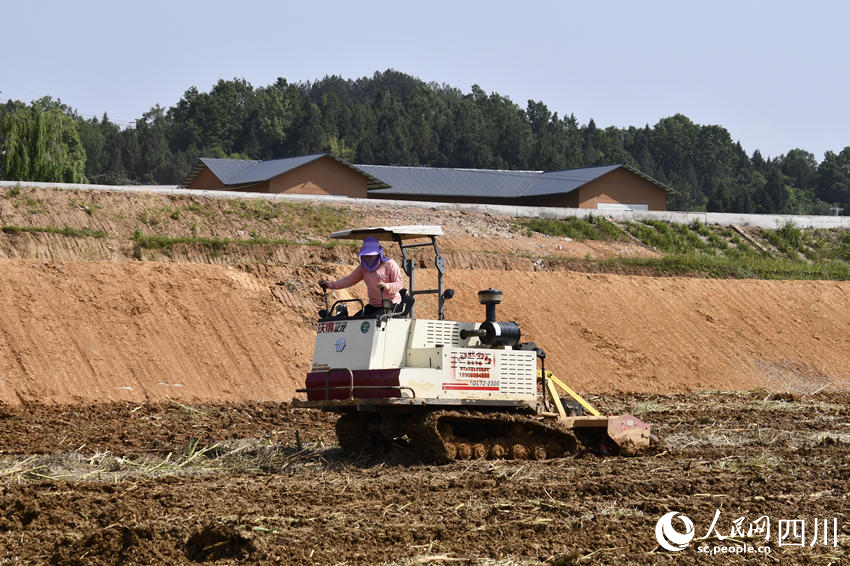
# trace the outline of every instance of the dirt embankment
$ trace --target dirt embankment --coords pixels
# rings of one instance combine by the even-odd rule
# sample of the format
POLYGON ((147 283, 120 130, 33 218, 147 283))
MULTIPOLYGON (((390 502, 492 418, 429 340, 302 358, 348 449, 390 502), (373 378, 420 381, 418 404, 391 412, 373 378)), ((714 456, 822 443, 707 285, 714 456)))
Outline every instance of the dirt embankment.
POLYGON ((289 399, 310 355, 310 332, 297 308, 280 303, 287 295, 265 285, 261 278, 235 268, 193 264, 82 262, 42 262, 3 260, 0 299, 0 401, 40 400, 61 402, 179 398, 216 399, 289 399))
MULTIPOLYGON (((581 242, 518 231, 511 218, 409 207, 330 207, 245 201, 24 189, 0 197, 0 222, 4 227, 65 228, 101 233, 101 237, 9 230, 0 234, 0 289, 0 402, 43 401, 63 403, 116 400, 288 400, 293 396, 311 362, 315 313, 322 301, 315 282, 322 277, 339 277, 352 269, 353 246, 329 248, 314 245, 339 227, 425 223, 444 226, 441 247, 448 267, 447 284, 458 292, 446 309, 450 317, 468 321, 484 318, 475 292, 493 286, 505 292, 498 318, 519 321, 526 336, 548 351, 547 367, 583 392, 657 392, 764 387, 776 390, 848 389, 850 375, 850 283, 663 278, 575 272, 571 260, 657 254, 638 243, 581 242), (158 249, 137 246, 134 233, 187 238, 190 242, 158 249), (191 237, 243 241, 251 238, 286 239, 289 244, 208 246, 191 237)), ((434 277, 432 258, 419 260, 419 287, 434 277)), ((419 316, 434 316, 426 298, 420 297, 419 316)), ((337 296, 364 296, 361 288, 337 296)))
MULTIPOLYGON (((314 313, 321 299, 314 282, 325 275, 342 275, 351 267, 317 261, 311 264, 235 266, 152 262, 51 262, 0 259, 0 401, 8 403, 37 400, 65 403, 114 400, 289 400, 311 363, 314 313)), ((775 390, 807 391, 850 388, 850 284, 837 282, 730 281, 511 270, 453 270, 446 279, 458 294, 447 306, 450 316, 465 320, 483 320, 483 308, 477 302, 476 291, 493 285, 506 293, 498 318, 519 321, 526 337, 548 351, 547 367, 583 392, 657 392, 765 387, 775 390)), ((428 303, 420 305, 419 316, 429 316, 428 303)))

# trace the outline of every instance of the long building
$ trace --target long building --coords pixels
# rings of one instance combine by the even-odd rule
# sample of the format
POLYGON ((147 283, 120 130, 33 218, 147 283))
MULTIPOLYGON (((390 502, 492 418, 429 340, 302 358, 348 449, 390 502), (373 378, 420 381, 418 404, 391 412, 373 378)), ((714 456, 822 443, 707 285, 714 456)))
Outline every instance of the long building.
POLYGON ((521 171, 352 164, 331 153, 320 153, 263 161, 213 158, 199 158, 180 186, 192 189, 309 194, 404 200, 604 209, 666 210, 666 198, 677 191, 624 163, 555 171, 521 171))

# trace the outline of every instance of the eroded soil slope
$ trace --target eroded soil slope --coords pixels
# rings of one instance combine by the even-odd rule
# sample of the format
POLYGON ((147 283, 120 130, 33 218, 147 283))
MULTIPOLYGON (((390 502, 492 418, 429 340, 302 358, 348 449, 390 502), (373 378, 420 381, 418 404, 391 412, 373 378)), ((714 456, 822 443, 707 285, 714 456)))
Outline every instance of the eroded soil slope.
MULTIPOLYGON (((314 314, 322 301, 315 280, 345 274, 352 266, 329 262, 294 248, 295 264, 234 266, 185 263, 0 260, 0 401, 11 403, 34 400, 63 403, 120 400, 290 400, 311 363, 314 314)), ((520 270, 457 270, 450 272, 446 283, 457 290, 456 298, 448 304, 448 315, 463 320, 483 320, 483 308, 477 302, 476 291, 492 286, 504 291, 505 299, 498 312, 502 320, 518 320, 526 336, 548 351, 547 367, 583 392, 657 392, 764 387, 799 392, 850 387, 850 284, 842 282, 727 281, 520 270)), ((419 306, 419 316, 434 315, 426 299, 419 306)), ((424 284, 432 273, 425 270, 419 281, 424 284)))
MULTIPOLYGON (((329 245, 328 232, 343 227, 424 223, 442 225, 445 235, 440 244, 448 267, 446 284, 458 293, 446 308, 449 318, 477 321, 484 317, 475 292, 492 286, 506 293, 498 318, 520 321, 525 336, 548 351, 547 368, 583 392, 654 392, 764 388, 800 392, 848 388, 850 377, 850 282, 714 280, 580 272, 606 268, 580 259, 658 254, 637 242, 582 242, 519 230, 510 217, 402 205, 372 206, 205 198, 21 188, 5 190, 0 205, 0 365, 0 402, 42 401, 59 403, 177 399, 196 401, 291 400, 311 362, 315 313, 323 303, 316 281, 350 272, 356 244, 329 245), (182 240, 161 247, 140 245, 139 234, 182 240), (23 229, 67 228, 66 232, 27 231, 23 229), (258 238, 283 243, 254 245, 258 238)), ((416 253, 418 288, 434 282, 433 258, 416 253)), ((434 306, 420 295, 417 315, 434 317, 434 306)), ((335 293, 334 298, 364 297, 361 287, 335 293)))

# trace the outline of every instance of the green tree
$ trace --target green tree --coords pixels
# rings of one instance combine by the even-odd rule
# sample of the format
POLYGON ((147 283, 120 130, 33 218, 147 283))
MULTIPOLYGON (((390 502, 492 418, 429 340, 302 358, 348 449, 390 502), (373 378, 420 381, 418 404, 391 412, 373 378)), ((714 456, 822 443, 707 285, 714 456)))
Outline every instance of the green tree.
POLYGON ((447 106, 445 100, 435 89, 425 86, 421 86, 409 98, 405 107, 407 118, 411 148, 416 164, 431 166, 440 166, 446 162, 445 158, 440 149, 440 143, 439 132, 445 128, 448 115, 447 106))
POLYGON ((118 138, 121 131, 117 124, 111 122, 105 113, 100 121, 96 118, 77 121, 80 136, 86 155, 86 176, 90 182, 106 184, 126 184, 127 178, 124 172, 118 173, 112 165, 115 158, 120 164, 120 149, 118 143, 118 138))
POLYGON ((447 156, 448 166, 468 168, 485 168, 492 167, 493 159, 492 145, 488 143, 484 128, 485 118, 482 112, 480 97, 486 97, 478 86, 474 85, 472 95, 451 98, 449 104, 449 119, 440 133, 441 151, 447 156))
POLYGON ((417 165, 418 161, 413 157, 411 149, 412 147, 409 124, 401 102, 394 97, 389 91, 378 92, 372 105, 372 110, 375 121, 375 136, 373 140, 372 152, 377 162, 383 164, 417 165))
POLYGON ((721 212, 720 213, 732 211, 734 204, 733 197, 726 184, 722 182, 720 182, 710 196, 707 202, 707 211, 710 212, 721 212))
POLYGON ((530 151, 529 160, 530 169, 541 170, 560 170, 568 167, 567 155, 569 151, 570 134, 567 130, 568 126, 566 122, 560 120, 557 113, 552 114, 544 103, 529 100, 526 109, 526 115, 529 122, 533 138, 533 146, 530 151))
POLYGON ((582 135, 582 166, 592 166, 605 164, 605 155, 603 149, 605 145, 604 138, 604 131, 598 129, 593 119, 590 119, 586 127, 581 129, 582 135))
POLYGON ((287 156, 311 154, 322 151, 326 143, 326 136, 322 125, 321 112, 317 104, 313 102, 310 98, 305 96, 293 110, 292 120, 290 130, 295 134, 286 137, 287 156))
POLYGON ((768 168, 765 178, 765 182, 759 194, 758 212, 777 214, 782 214, 787 212, 787 206, 790 198, 790 194, 787 182, 787 178, 781 171, 778 164, 772 163, 768 168))
POLYGON ((348 145, 343 137, 341 140, 333 136, 328 138, 325 150, 351 163, 356 157, 356 148, 348 145))
POLYGON ((850 213, 850 145, 837 154, 831 151, 826 152, 824 160, 820 165, 818 171, 817 196, 825 202, 840 204, 846 214, 850 213))
POLYGON ((246 144, 243 151, 254 159, 269 159, 282 157, 286 155, 287 145, 290 137, 297 137, 298 132, 291 132, 291 125, 293 116, 292 106, 299 103, 301 95, 296 86, 288 84, 286 80, 279 77, 272 86, 256 89, 248 124, 246 124, 246 144))
POLYGON ((194 87, 189 88, 176 106, 168 110, 168 118, 173 127, 171 134, 171 147, 175 150, 183 150, 192 145, 202 148, 218 147, 226 154, 243 153, 248 142, 247 127, 251 122, 250 117, 254 102, 254 90, 250 83, 242 79, 234 79, 229 81, 219 80, 209 93, 201 93, 194 87))
POLYGON ((166 110, 157 104, 136 121, 136 132, 140 150, 141 161, 135 170, 136 178, 145 183, 162 184, 178 183, 187 172, 180 169, 180 164, 176 163, 167 138, 170 126, 170 121, 166 114, 166 110))
POLYGON ((86 182, 85 172, 86 156, 79 134, 76 121, 45 98, 34 102, 28 107, 19 108, 5 114, 0 129, 0 137, 5 158, 4 163, 4 175, 7 180, 20 180, 77 183, 86 182))
POLYGON ((792 149, 784 156, 780 157, 781 169, 783 173, 789 177, 793 186, 805 189, 814 189, 817 184, 817 179, 818 165, 814 155, 807 151, 800 149, 792 149))

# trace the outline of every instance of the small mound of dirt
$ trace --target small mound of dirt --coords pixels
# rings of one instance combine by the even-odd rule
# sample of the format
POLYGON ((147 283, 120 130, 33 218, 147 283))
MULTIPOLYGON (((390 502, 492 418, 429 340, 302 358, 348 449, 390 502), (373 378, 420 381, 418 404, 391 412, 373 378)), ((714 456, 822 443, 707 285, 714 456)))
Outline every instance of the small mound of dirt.
POLYGON ((40 513, 39 502, 27 501, 17 497, 5 504, 5 509, 2 515, 0 515, 0 531, 10 531, 20 527, 26 527, 36 519, 40 513))
POLYGON ((211 562, 223 559, 244 559, 256 550, 254 544, 250 538, 241 533, 233 526, 212 523, 208 523, 188 537, 184 550, 185 557, 194 562, 211 562))
POLYGON ((111 525, 100 529, 81 539, 75 539, 69 536, 64 537, 57 542, 50 560, 50 564, 77 565, 111 564, 109 565, 136 564, 173 563, 176 556, 167 552, 168 545, 163 545, 150 527, 133 527, 121 525, 111 525))

